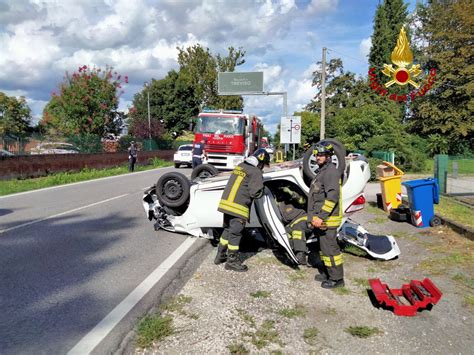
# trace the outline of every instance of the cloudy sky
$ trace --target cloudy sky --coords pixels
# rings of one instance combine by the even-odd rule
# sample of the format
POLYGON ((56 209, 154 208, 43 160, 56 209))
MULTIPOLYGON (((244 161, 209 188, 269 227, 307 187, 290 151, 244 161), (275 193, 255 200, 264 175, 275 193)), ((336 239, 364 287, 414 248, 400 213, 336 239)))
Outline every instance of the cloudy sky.
MULTIPOLYGON (((312 73, 321 57, 322 47, 328 47, 328 59, 342 57, 346 69, 364 75, 367 70, 367 59, 372 31, 372 19, 379 0, 139 0, 0 0, 0 91, 12 96, 25 96, 37 122, 54 89, 59 86, 65 71, 73 72, 81 65, 101 67, 112 66, 120 73, 130 77, 119 107, 125 111, 131 104, 134 94, 143 88, 143 83, 151 78, 162 79, 170 69, 178 69, 176 46, 185 47, 198 43, 210 48, 211 52, 225 55, 229 46, 242 47, 246 52, 246 62, 237 71, 264 71, 264 90, 269 91, 288 91, 288 110, 290 114, 306 105, 315 94, 315 90, 311 87, 312 73)), ((268 130, 274 132, 282 114, 282 99, 278 96, 247 96, 245 100, 245 111, 261 116, 268 130)))

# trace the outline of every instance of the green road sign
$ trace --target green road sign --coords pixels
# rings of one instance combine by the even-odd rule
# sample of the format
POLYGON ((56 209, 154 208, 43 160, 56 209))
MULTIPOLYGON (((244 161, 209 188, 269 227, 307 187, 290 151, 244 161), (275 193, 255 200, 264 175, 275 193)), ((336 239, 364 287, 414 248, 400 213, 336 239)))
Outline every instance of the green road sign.
POLYGON ((218 95, 231 95, 263 93, 263 72, 218 72, 218 95))

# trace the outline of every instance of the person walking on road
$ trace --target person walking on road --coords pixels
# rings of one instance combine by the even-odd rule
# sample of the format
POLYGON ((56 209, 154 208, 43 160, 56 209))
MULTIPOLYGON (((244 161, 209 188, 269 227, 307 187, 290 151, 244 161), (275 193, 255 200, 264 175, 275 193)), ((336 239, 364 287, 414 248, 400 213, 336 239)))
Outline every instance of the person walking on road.
POLYGON ((130 148, 129 146, 128 151, 129 157, 128 155, 129 161, 129 171, 132 172, 134 171, 135 165, 137 158, 137 154, 138 150, 136 145, 134 141, 131 141, 130 148))
POLYGON ((206 141, 203 139, 201 139, 200 143, 196 143, 193 145, 192 154, 192 167, 193 169, 198 166, 202 164, 202 156, 207 156, 206 152, 205 151, 205 145, 206 141))
POLYGON ((330 144, 321 144, 316 146, 314 152, 319 169, 311 184, 309 193, 308 204, 308 226, 311 225, 314 229, 315 236, 319 237, 320 251, 321 259, 324 265, 324 271, 316 276, 315 281, 322 281, 321 287, 329 289, 344 286, 343 271, 343 257, 336 238, 337 234, 337 228, 341 225, 342 219, 341 175, 337 170, 335 165, 331 162, 331 158, 334 153, 334 147, 330 144))
POLYGON ((248 270, 247 266, 242 264, 239 251, 239 247, 245 225, 250 216, 250 208, 254 199, 262 197, 264 188, 262 169, 271 162, 268 152, 262 148, 255 151, 253 155, 247 158, 234 169, 229 179, 217 209, 224 214, 223 219, 224 232, 221 236, 216 257, 214 263, 217 265, 226 262, 225 269, 240 272, 244 272, 248 270))

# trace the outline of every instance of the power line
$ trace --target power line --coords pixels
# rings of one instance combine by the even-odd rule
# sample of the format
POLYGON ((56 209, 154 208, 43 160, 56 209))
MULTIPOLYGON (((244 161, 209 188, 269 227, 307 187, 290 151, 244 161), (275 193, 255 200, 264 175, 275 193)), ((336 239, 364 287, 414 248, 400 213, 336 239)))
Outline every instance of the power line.
POLYGON ((331 51, 351 59, 358 61, 367 65, 368 65, 368 62, 365 62, 357 58, 355 58, 344 53, 328 48, 327 47, 328 51, 332 52, 331 51))

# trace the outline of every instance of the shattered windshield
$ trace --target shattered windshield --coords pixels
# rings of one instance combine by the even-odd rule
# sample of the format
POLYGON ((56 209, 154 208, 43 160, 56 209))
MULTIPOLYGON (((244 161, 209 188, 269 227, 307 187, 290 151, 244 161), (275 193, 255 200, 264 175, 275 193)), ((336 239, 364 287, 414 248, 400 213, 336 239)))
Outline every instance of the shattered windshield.
POLYGON ((243 126, 243 119, 240 117, 205 116, 204 116, 198 117, 196 128, 196 133, 228 134, 243 134, 244 127, 243 126))

